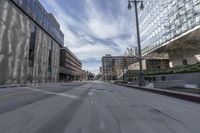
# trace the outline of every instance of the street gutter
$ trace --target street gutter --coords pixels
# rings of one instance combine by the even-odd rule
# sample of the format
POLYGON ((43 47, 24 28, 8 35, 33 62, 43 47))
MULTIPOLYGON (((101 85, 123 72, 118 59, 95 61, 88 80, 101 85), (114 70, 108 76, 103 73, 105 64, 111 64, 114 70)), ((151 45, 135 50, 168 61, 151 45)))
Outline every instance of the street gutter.
POLYGON ((118 85, 123 86, 135 89, 146 91, 153 93, 155 93, 163 95, 177 98, 193 102, 200 103, 200 95, 188 93, 174 91, 166 90, 155 88, 142 87, 134 85, 122 84, 115 84, 118 85))
POLYGON ((46 86, 50 84, 54 85, 58 84, 62 85, 63 84, 76 82, 77 81, 72 81, 70 82, 54 82, 44 83, 40 83, 26 84, 16 84, 4 85, 0 85, 0 89, 10 88, 19 87, 28 87, 35 86, 33 87, 38 86, 46 86))
POLYGON ((33 84, 18 84, 4 85, 0 85, 0 89, 8 88, 21 87, 35 86, 44 86, 50 84, 57 84, 55 83, 37 83, 33 84))

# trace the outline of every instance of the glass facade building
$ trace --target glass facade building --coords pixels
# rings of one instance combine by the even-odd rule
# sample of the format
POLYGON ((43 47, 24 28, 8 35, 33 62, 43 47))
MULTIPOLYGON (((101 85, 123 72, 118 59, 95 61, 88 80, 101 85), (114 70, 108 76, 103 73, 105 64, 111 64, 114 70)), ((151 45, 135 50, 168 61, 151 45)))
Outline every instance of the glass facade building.
POLYGON ((142 54, 144 54, 154 50, 155 49, 160 47, 167 42, 192 29, 195 27, 200 25, 200 0, 143 0, 145 6, 144 10, 140 10, 139 13, 139 20, 141 36, 142 54))
POLYGON ((29 16, 39 25, 52 37, 62 46, 64 45, 64 35, 60 29, 60 26, 57 21, 53 18, 51 14, 47 13, 47 12, 39 2, 38 0, 10 0, 18 6, 20 7, 20 9, 24 11, 29 16))

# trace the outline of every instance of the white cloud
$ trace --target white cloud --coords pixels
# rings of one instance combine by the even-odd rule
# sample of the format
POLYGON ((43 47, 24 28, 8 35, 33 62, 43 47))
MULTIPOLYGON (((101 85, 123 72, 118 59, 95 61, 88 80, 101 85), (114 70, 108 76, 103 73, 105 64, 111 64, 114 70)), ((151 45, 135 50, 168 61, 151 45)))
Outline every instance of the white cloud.
MULTIPOLYGON (((83 22, 79 22, 65 11, 65 7, 58 3, 62 1, 54 0, 40 0, 44 3, 47 8, 53 13, 60 24, 63 32, 65 36, 65 44, 71 51, 75 53, 79 59, 84 60, 88 60, 92 58, 98 59, 100 61, 101 57, 106 54, 119 55, 123 54, 125 49, 133 46, 134 37, 126 38, 120 38, 119 36, 123 34, 134 34, 132 30, 134 25, 133 20, 133 13, 128 13, 127 6, 127 1, 117 0, 112 0, 120 7, 116 7, 119 9, 118 13, 118 17, 112 17, 113 13, 110 9, 104 9, 108 12, 103 14, 102 10, 98 10, 96 0, 82 0, 86 3, 83 6, 86 13, 87 19, 83 22), (109 39, 114 45, 107 45, 100 41, 102 39, 109 39), (70 30, 71 26, 76 28, 76 34, 70 30), (99 39, 98 42, 94 37, 99 39)), ((98 73, 100 64, 96 63, 91 66, 92 62, 90 63, 83 64, 83 68, 98 73)), ((105 4, 109 6, 113 6, 111 1, 105 4)), ((76 9, 73 10, 76 11, 76 9)))
POLYGON ((63 8, 59 5, 58 6, 58 2, 55 0, 50 0, 47 2, 45 2, 50 8, 53 13, 55 17, 59 23, 61 27, 61 29, 65 36, 65 45, 70 46, 70 47, 73 46, 79 45, 81 43, 79 38, 71 31, 70 32, 69 26, 72 25, 79 25, 79 27, 85 27, 79 23, 78 23, 72 18, 68 15, 66 13, 63 8))
POLYGON ((89 24, 88 26, 92 33, 93 34, 98 37, 102 39, 112 38, 118 35, 119 33, 117 27, 117 25, 115 24, 110 25, 110 23, 107 23, 102 20, 104 19, 91 19, 90 21, 89 19, 89 24))
POLYGON ((74 51, 74 52, 77 56, 78 54, 81 60, 86 60, 91 58, 95 58, 100 60, 103 55, 107 54, 118 55, 119 53, 120 52, 115 50, 110 46, 108 46, 100 44, 83 44, 85 45, 78 47, 80 48, 74 47, 72 47, 71 50, 74 51))
MULTIPOLYGON (((86 0, 86 4, 85 9, 89 17, 89 19, 87 24, 89 31, 90 29, 91 34, 93 34, 97 37, 101 38, 102 39, 113 38, 119 35, 129 32, 129 29, 127 25, 127 15, 126 17, 123 13, 118 15, 121 16, 117 19, 110 17, 103 12, 99 10, 97 10, 96 4, 94 0, 86 0)), ((121 3, 120 4, 125 2, 123 2, 117 1, 121 3)), ((123 7, 122 10, 124 9, 123 7)), ((110 6, 112 6, 111 4, 110 6)))

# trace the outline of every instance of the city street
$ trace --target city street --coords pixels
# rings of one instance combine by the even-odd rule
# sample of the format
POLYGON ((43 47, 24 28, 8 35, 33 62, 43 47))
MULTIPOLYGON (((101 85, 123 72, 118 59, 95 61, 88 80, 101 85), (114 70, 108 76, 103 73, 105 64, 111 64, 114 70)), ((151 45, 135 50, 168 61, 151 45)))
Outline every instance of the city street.
POLYGON ((5 88, 0 89, 0 132, 3 133, 200 133, 200 127, 199 125, 200 121, 200 105, 198 104, 178 99, 161 95, 128 88, 95 80, 94 82, 80 82, 64 83, 50 84, 45 86, 35 87, 5 88))

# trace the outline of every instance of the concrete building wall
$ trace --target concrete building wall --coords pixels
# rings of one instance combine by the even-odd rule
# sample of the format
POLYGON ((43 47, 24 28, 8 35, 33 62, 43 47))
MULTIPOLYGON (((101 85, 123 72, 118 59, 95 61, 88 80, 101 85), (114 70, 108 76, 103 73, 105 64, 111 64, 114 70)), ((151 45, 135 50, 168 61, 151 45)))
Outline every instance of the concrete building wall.
POLYGON ((48 81, 55 82, 58 80, 59 66, 59 62, 60 48, 58 44, 53 40, 44 32, 41 29, 37 28, 36 38, 35 49, 34 66, 34 73, 33 77, 34 82, 46 82, 48 81), (48 66, 49 60, 48 62, 49 55, 49 51, 48 47, 52 47, 51 60, 51 69, 48 70, 48 66))
POLYGON ((105 80, 111 80, 113 75, 113 70, 114 60, 113 56, 109 55, 106 55, 102 57, 102 74, 103 80, 107 81, 105 80))
POLYGON ((48 57, 49 53, 48 48, 48 43, 53 41, 52 58, 52 77, 53 81, 58 80, 59 56, 59 45, 54 41, 41 29, 33 22, 31 21, 29 17, 24 14, 12 4, 7 0, 1 0, 0 3, 0 84, 16 84, 20 83, 39 82, 47 82, 48 78, 48 57), (31 31, 33 27, 36 27, 35 45, 34 52, 34 63, 32 67, 30 66, 29 55, 29 51, 31 36, 31 31))
POLYGON ((129 66, 134 63, 137 62, 137 57, 133 56, 118 56, 106 55, 102 57, 102 76, 103 80, 115 80, 119 77, 126 71, 127 71, 129 66))
POLYGON ((82 79, 83 75, 82 64, 80 60, 67 48, 61 48, 60 51, 60 71, 59 80, 63 81, 74 80, 78 80, 82 79))
POLYGON ((28 74, 27 76, 28 70, 28 56, 30 37, 30 29, 31 21, 27 19, 27 17, 22 14, 10 5, 8 1, 6 0, 1 0, 0 3, 0 84, 20 83, 20 82, 24 83, 26 81, 28 74))
POLYGON ((169 54, 169 58, 171 66, 169 67, 174 67, 176 66, 183 65, 183 60, 186 60, 187 62, 187 64, 197 64, 195 63, 200 62, 200 51, 199 49, 187 50, 182 50, 178 49, 180 50, 173 51, 170 53, 169 54))
MULTIPOLYGON (((152 70, 161 69, 165 69, 169 68, 169 60, 167 59, 162 59, 164 60, 160 59, 144 59, 146 60, 142 60, 143 71, 144 70, 152 70)), ((139 67, 139 62, 129 65, 129 70, 137 70, 141 69, 139 67)))
MULTIPOLYGON (((128 69, 131 70, 139 70, 140 69, 139 62, 137 62, 135 63, 130 65, 128 69)), ((142 62, 143 70, 147 70, 146 60, 142 60, 142 62)))
POLYGON ((52 52, 53 50, 52 55, 52 81, 55 82, 59 80, 59 70, 60 64, 59 66, 60 62, 60 49, 59 45, 55 42, 54 41, 52 52))
POLYGON ((163 76, 166 82, 167 81, 172 81, 181 80, 185 82, 183 83, 190 84, 200 84, 200 73, 198 72, 196 73, 191 73, 175 74, 168 74, 162 75, 146 76, 147 77, 156 77, 154 78, 156 82, 157 81, 162 81, 163 76))

